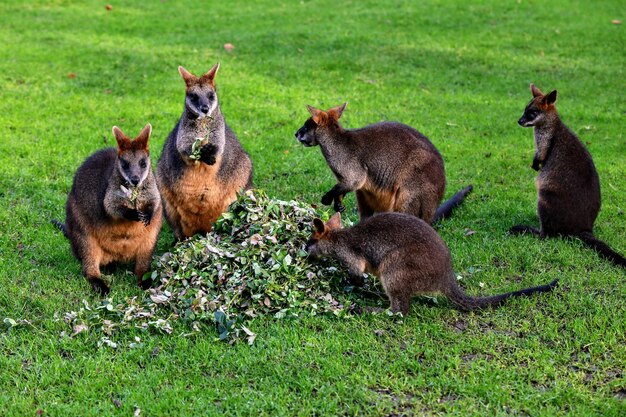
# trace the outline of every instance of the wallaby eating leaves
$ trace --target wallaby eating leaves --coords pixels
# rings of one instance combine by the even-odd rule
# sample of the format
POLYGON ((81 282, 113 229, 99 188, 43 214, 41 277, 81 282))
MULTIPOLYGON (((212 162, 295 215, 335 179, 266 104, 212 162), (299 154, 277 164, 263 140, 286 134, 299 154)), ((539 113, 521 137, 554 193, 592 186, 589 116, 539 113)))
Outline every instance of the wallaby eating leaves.
POLYGON ((540 237, 569 236, 576 237, 616 265, 626 267, 626 259, 594 236, 592 230, 601 206, 601 199, 599 178, 590 153, 576 135, 561 121, 555 106, 558 91, 554 90, 545 96, 535 85, 531 83, 530 87, 533 97, 518 122, 521 127, 534 127, 534 133, 536 149, 532 164, 534 170, 539 171, 536 181, 538 196, 537 212, 540 222, 540 230, 524 225, 518 225, 511 228, 510 233, 530 233, 540 237))
POLYGON ((550 291, 556 286, 558 279, 549 284, 488 297, 473 297, 466 294, 459 285, 453 269, 450 252, 446 245, 432 227, 419 218, 401 213, 381 213, 367 218, 351 228, 342 229, 340 213, 336 213, 325 223, 319 219, 314 219, 314 232, 306 246, 307 252, 314 258, 329 256, 338 260, 347 267, 351 276, 358 279, 364 272, 372 273, 379 278, 390 301, 392 312, 400 312, 406 316, 409 311, 411 298, 416 295, 431 294, 443 294, 460 310, 472 310, 498 305, 507 298, 550 291))
POLYGON ((237 197, 238 192, 252 187, 252 163, 250 157, 243 149, 234 133, 226 123, 220 109, 214 80, 220 65, 216 64, 204 75, 197 77, 180 66, 178 70, 186 85, 184 110, 177 124, 166 140, 161 156, 157 165, 157 181, 163 197, 166 218, 178 240, 200 233, 208 233, 217 219, 237 197))
POLYGON ((295 134, 298 141, 307 147, 319 145, 328 164, 337 179, 337 184, 321 198, 324 205, 334 204, 334 209, 339 212, 345 210, 342 201, 346 193, 355 191, 360 218, 364 219, 378 212, 400 212, 414 215, 430 223, 449 216, 454 208, 460 204, 472 189, 471 184, 438 207, 444 195, 445 183, 444 163, 440 154, 428 138, 410 126, 394 122, 381 122, 358 129, 344 129, 338 122, 346 106, 345 104, 324 111, 308 106, 311 116, 295 134))
POLYGON ((101 278, 100 267, 115 262, 135 262, 134 271, 140 286, 146 288, 146 282, 142 281, 142 277, 149 269, 153 252, 156 244, 162 221, 162 209, 161 200, 152 171, 148 145, 152 128, 149 123, 134 140, 129 139, 116 125, 112 129, 118 145, 117 149, 109 148, 98 151, 85 160, 76 173, 66 206, 66 222, 53 221, 70 241, 73 253, 81 262, 83 273, 95 291, 106 296, 110 288, 101 278))

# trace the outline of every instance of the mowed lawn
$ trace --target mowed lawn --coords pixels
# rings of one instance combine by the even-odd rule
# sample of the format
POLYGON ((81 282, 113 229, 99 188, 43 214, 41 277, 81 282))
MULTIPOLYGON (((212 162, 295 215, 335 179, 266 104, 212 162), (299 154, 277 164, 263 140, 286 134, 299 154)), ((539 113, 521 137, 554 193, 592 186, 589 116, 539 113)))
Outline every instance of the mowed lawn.
MULTIPOLYGON (((531 415, 626 415, 626 275, 575 240, 545 240, 507 235, 509 226, 524 222, 536 225, 532 129, 522 129, 516 123, 531 96, 528 86, 532 81, 545 92, 557 88, 560 117, 588 146, 600 175, 603 205, 594 233, 621 253, 626 253, 625 25, 622 1, 291 1, 159 1, 107 2, 5 0, 0 7, 0 416, 382 415, 531 415), (199 75, 219 61, 221 66, 216 79, 222 111, 255 163, 254 184, 276 198, 316 203, 335 181, 318 148, 303 148, 293 135, 307 118, 306 103, 323 109, 349 102, 341 123, 351 129, 382 120, 402 121, 420 130, 437 146, 446 161, 447 197, 471 182, 475 189, 464 205, 436 228, 450 248, 462 284, 469 294, 493 294, 561 279, 554 293, 509 301, 499 309, 470 313, 455 311, 445 299, 415 298, 409 316, 401 320, 382 314, 363 314, 350 318, 318 317, 287 320, 259 317, 249 325, 258 335, 254 345, 221 343, 214 332, 193 336, 136 332, 123 334, 117 350, 97 343, 103 335, 93 329, 72 337, 62 314, 97 301, 62 235, 49 223, 52 218, 64 219, 64 207, 75 169, 95 150, 115 144, 110 128, 115 124, 134 137, 148 121, 153 127, 151 146, 153 165, 184 106, 184 84, 176 69, 179 64, 199 75)), ((112 293, 118 296, 141 295, 133 276, 123 268, 113 274, 112 293)), ((165 226, 156 253, 166 253, 174 236, 165 226)), ((346 196, 347 215, 356 221, 355 198, 346 196)))

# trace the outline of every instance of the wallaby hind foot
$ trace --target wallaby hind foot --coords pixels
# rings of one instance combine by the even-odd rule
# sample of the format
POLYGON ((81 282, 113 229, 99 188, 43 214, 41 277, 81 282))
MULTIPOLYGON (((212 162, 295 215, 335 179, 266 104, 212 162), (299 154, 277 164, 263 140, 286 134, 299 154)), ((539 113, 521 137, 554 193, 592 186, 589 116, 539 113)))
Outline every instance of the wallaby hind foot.
POLYGON ((516 225, 512 227, 511 227, 508 232, 513 235, 518 234, 530 234, 539 237, 541 236, 541 232, 537 229, 533 227, 525 225, 516 225))
POLYGON ((109 286, 105 283, 105 281, 100 278, 91 277, 93 278, 88 278, 88 281, 95 292, 102 296, 106 296, 109 294, 110 290, 109 286))

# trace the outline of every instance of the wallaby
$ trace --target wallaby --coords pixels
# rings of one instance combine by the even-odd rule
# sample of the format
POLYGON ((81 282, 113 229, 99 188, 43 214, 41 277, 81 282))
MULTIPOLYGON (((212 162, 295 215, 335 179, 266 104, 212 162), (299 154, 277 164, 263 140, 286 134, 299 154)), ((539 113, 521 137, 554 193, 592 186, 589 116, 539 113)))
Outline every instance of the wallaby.
POLYGON ((510 233, 531 233, 542 238, 561 235, 576 237, 615 264, 626 268, 626 259, 593 235, 592 228, 601 206, 601 199, 599 178, 590 153, 576 135, 561 121, 555 106, 557 95, 556 89, 545 96, 534 84, 529 84, 533 97, 518 122, 521 127, 534 127, 536 150, 531 167, 539 173, 536 180, 538 195, 538 206, 537 210, 540 222, 540 230, 524 225, 518 225, 511 228, 510 233))
POLYGON ((163 197, 166 218, 173 230, 178 241, 198 233, 205 233, 211 231, 212 225, 236 198, 239 190, 252 188, 252 163, 249 156, 243 149, 231 128, 227 125, 221 112, 215 87, 214 79, 219 68, 219 62, 201 77, 196 77, 181 66, 178 70, 186 85, 186 94, 184 111, 177 124, 166 140, 157 167, 157 181, 163 197))
POLYGON ((449 216, 454 208, 460 204, 472 189, 472 184, 460 191, 438 208, 444 195, 445 183, 444 162, 439 152, 426 136, 409 126, 395 122, 381 122, 358 129, 347 130, 342 128, 338 121, 346 107, 346 103, 325 111, 307 105, 311 116, 295 134, 297 140, 307 147, 319 145, 328 164, 337 179, 337 184, 323 196, 321 202, 327 206, 334 202, 334 210, 340 212, 344 210, 342 201, 345 194, 355 190, 360 218, 364 219, 378 212, 400 212, 415 215, 430 224, 449 216))
POLYGON ((76 172, 66 206, 66 222, 53 221, 70 241, 74 256, 82 263, 82 271, 94 290, 103 295, 109 293, 109 287, 101 278, 100 267, 116 262, 135 262, 134 271, 140 286, 145 289, 147 281, 142 281, 143 275, 149 270, 152 257, 162 222, 162 207, 161 200, 151 166, 148 143, 152 128, 148 123, 135 139, 131 140, 115 125, 112 130, 117 142, 117 148, 105 148, 88 157, 76 172))
POLYGON ((314 219, 314 231, 306 246, 307 252, 314 258, 328 256, 337 259, 348 268, 350 275, 358 279, 365 272, 370 272, 379 278, 390 301, 392 312, 401 312, 404 316, 409 313, 411 296, 426 294, 443 294, 459 309, 467 311, 498 305, 507 298, 552 290, 559 280, 555 280, 549 284, 484 298, 468 296, 459 285, 453 271, 450 252, 445 243, 430 225, 417 217, 401 213, 382 213, 372 216, 349 228, 342 229, 339 211, 325 223, 319 219, 314 219))

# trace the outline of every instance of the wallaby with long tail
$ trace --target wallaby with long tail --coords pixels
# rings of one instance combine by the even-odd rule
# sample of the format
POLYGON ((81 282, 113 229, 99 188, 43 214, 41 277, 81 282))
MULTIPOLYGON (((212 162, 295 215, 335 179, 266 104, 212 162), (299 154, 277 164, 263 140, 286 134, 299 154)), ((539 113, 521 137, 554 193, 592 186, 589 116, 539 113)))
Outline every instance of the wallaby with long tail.
POLYGON ((157 167, 157 181, 163 197, 166 218, 178 240, 211 230, 212 225, 236 198, 238 192, 252 187, 252 163, 250 157, 244 150, 231 128, 226 124, 219 105, 214 80, 220 65, 216 64, 205 74, 199 77, 192 74, 181 66, 178 70, 186 85, 185 106, 182 115, 177 124, 166 140, 157 167))
POLYGON ((401 213, 380 213, 365 219, 353 227, 342 229, 341 224, 340 212, 333 215, 326 223, 319 219, 314 219, 314 231, 306 246, 306 250, 313 258, 330 257, 337 259, 348 268, 350 276, 358 279, 365 271, 374 274, 381 280, 384 290, 390 301, 392 312, 400 312, 406 316, 409 311, 411 298, 416 295, 433 294, 443 294, 458 308, 465 311, 498 306, 508 298, 550 291, 557 285, 558 279, 549 284, 488 297, 473 297, 466 294, 459 285, 452 267, 451 254, 445 243, 431 226, 417 217, 401 213))
POLYGON ((579 139, 561 120, 555 106, 558 91, 554 90, 546 95, 544 94, 532 83, 530 87, 533 97, 518 122, 521 127, 534 127, 534 133, 536 149, 532 164, 534 170, 539 171, 536 181, 538 196, 537 212, 540 222, 540 230, 523 224, 510 228, 511 233, 530 233, 540 237, 569 236, 576 237, 616 265, 626 267, 626 259, 592 234, 593 225, 601 207, 601 198, 599 178, 590 153, 579 139))
POLYGON ((338 123, 347 103, 324 111, 307 106, 311 116, 295 134, 297 140, 307 147, 319 145, 328 164, 337 179, 337 184, 321 198, 324 205, 334 204, 334 209, 339 212, 345 210, 342 201, 346 193, 355 191, 360 218, 364 219, 378 212, 399 212, 411 214, 424 220, 429 224, 449 216, 454 208, 460 204, 472 189, 470 184, 439 207, 446 184, 443 160, 439 152, 426 136, 409 126, 395 122, 381 122, 358 129, 345 129, 338 123))
POLYGON ((83 273, 95 291, 103 295, 109 293, 109 286, 101 279, 100 267, 116 262, 135 262, 134 270, 139 285, 145 288, 148 281, 142 281, 143 275, 149 270, 152 257, 162 222, 162 207, 161 200, 152 171, 148 145, 152 127, 148 123, 134 140, 129 139, 116 125, 112 130, 117 142, 117 148, 106 148, 91 155, 78 169, 66 205, 66 222, 53 221, 69 240, 75 257, 81 261, 83 273))

